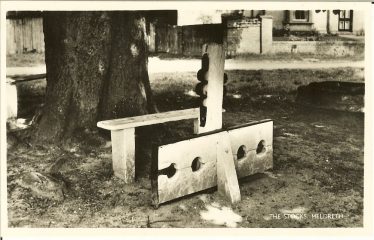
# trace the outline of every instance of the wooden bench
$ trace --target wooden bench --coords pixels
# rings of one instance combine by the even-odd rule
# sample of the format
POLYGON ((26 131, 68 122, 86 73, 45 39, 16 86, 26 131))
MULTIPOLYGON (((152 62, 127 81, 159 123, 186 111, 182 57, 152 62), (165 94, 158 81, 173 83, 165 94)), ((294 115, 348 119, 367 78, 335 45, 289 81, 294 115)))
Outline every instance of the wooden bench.
POLYGON ((144 115, 118 119, 101 121, 97 123, 97 126, 111 131, 112 151, 112 163, 115 176, 125 180, 126 183, 134 182, 135 178, 135 127, 157 124, 174 121, 190 119, 194 119, 194 133, 198 133, 199 129, 199 119, 200 113, 199 108, 192 108, 194 109, 180 110, 160 113, 144 115))

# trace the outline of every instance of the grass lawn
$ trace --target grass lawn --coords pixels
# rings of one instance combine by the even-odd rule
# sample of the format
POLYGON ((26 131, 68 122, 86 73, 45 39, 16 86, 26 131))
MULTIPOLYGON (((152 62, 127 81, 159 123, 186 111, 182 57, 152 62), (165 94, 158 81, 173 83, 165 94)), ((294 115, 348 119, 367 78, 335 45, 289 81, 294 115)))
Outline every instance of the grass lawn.
POLYGON ((40 65, 44 65, 45 63, 45 57, 44 53, 27 53, 23 54, 19 54, 7 55, 6 58, 6 66, 9 67, 28 67, 40 65))
MULTIPOLYGON (((363 227, 364 115, 360 114, 311 109, 298 106, 294 101, 297 87, 315 81, 363 81, 363 69, 346 68, 342 69, 307 70, 284 70, 228 71, 228 94, 224 101, 223 123, 225 127, 267 118, 274 119, 274 169, 266 174, 260 174, 240 180, 241 202, 232 206, 220 198, 216 191, 212 189, 165 204, 156 209, 151 206, 151 196, 149 175, 151 159, 151 146, 161 144, 167 140, 192 136, 192 121, 183 121, 137 129, 137 145, 136 159, 137 183, 127 184, 113 176, 111 169, 111 149, 107 138, 101 137, 96 130, 87 130, 70 150, 46 146, 28 146, 26 137, 29 130, 18 131, 8 135, 9 146, 7 163, 8 171, 8 218, 10 227, 221 227, 229 225, 224 223, 215 223, 202 219, 201 214, 209 208, 217 208, 219 212, 225 206, 241 217, 236 227, 363 227), (25 173, 32 171, 42 172, 59 157, 65 157, 66 161, 61 170, 61 178, 68 184, 64 193, 65 199, 61 202, 35 197, 30 190, 21 186, 19 181, 25 173), (278 220, 271 218, 270 214, 292 213, 302 217, 278 220), (343 214, 341 219, 316 219, 310 214, 343 214), (17 137, 25 141, 14 141, 17 137)), ((190 93, 197 82, 195 73, 157 73, 150 76, 156 102, 161 111, 197 107, 197 98, 190 93)))
MULTIPOLYGON (((322 54, 306 53, 278 53, 274 54, 243 54, 239 56, 234 57, 234 59, 250 61, 272 60, 273 61, 287 61, 309 59, 313 59, 321 61, 357 61, 364 60, 364 54, 358 54, 351 56, 334 56, 322 54)), ((162 59, 168 60, 177 59, 198 59, 201 58, 197 56, 195 57, 186 56, 180 55, 174 55, 166 53, 159 53, 161 54, 150 55, 152 56, 156 56, 162 59)))
POLYGON ((283 36, 273 37, 273 41, 294 41, 295 37, 296 37, 297 41, 324 41, 328 42, 347 41, 364 41, 365 36, 356 36, 348 38, 343 36, 335 35, 319 35, 321 36, 283 36))

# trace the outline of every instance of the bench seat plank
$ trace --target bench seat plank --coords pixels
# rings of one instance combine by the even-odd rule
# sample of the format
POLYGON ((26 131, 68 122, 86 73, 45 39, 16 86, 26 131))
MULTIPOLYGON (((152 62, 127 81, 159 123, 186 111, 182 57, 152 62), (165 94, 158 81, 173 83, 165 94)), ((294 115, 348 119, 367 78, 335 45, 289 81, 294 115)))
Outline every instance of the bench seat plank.
POLYGON ((166 122, 182 120, 199 118, 199 108, 191 108, 193 109, 179 110, 160 113, 150 114, 125 118, 110 120, 101 121, 97 123, 97 126, 101 128, 113 131, 114 130, 118 130, 130 128, 136 128, 134 127, 149 125, 162 123, 166 122))

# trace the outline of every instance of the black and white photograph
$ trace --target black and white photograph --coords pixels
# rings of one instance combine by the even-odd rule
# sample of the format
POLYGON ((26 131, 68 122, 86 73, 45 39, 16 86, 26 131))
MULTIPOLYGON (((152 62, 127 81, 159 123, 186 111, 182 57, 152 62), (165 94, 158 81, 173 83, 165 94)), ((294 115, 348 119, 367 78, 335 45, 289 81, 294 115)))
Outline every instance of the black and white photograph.
POLYGON ((241 2, 138 2, 115 1, 112 5, 94 1, 72 2, 29 2, 24 5, 16 1, 4 1, 1 6, 1 143, 1 196, 2 228, 12 231, 39 228, 47 229, 134 228, 175 229, 259 229, 297 228, 338 230, 353 229, 367 231, 373 215, 365 210, 372 209, 372 160, 367 152, 371 137, 367 123, 370 106, 366 95, 373 92, 368 87, 371 42, 368 37, 370 30, 370 3, 336 2, 323 3, 241 2))

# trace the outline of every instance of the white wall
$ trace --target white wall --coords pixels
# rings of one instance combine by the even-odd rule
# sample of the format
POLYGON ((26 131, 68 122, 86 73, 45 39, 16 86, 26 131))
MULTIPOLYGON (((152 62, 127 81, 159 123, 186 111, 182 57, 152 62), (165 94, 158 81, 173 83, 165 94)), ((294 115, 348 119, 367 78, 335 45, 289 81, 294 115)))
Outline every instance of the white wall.
POLYGON ((338 24, 339 14, 337 14, 335 15, 331 9, 330 12, 330 22, 329 20, 330 26, 330 32, 333 33, 337 33, 338 31, 338 24))
POLYGON ((323 12, 324 11, 319 11, 321 12, 317 13, 313 10, 311 13, 314 25, 313 25, 315 30, 321 33, 325 33, 327 32, 326 27, 327 29, 327 11, 323 12))
MULTIPOLYGON (((364 30, 364 21, 365 15, 364 17, 364 12, 362 11, 353 10, 353 26, 352 28, 353 34, 357 34, 364 30)), ((339 15, 334 15, 332 11, 330 9, 330 29, 331 33, 338 33, 338 21, 339 15)))
POLYGON ((366 14, 362 11, 354 11, 353 16, 353 32, 357 34, 364 31, 364 20, 365 18, 364 14, 366 14))

